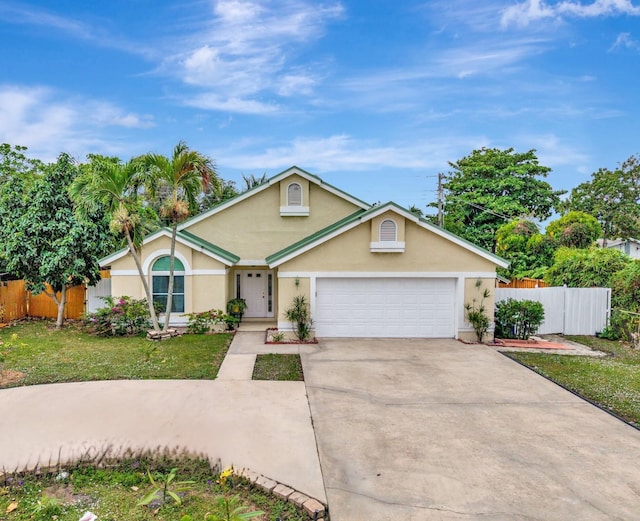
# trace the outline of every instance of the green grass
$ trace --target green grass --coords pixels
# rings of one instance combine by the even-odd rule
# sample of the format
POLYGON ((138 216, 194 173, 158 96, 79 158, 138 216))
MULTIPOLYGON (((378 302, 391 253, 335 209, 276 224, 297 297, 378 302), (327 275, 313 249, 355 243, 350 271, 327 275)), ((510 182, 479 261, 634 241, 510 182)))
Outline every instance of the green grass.
POLYGON ((111 463, 105 468, 98 468, 93 464, 81 464, 71 468, 64 467, 51 472, 39 473, 18 473, 0 480, 0 518, 15 521, 42 521, 54 519, 58 521, 78 521, 86 511, 94 512, 99 521, 144 521, 148 520, 165 521, 178 521, 187 513, 195 521, 204 521, 206 513, 216 513, 218 499, 222 496, 229 498, 238 496, 240 503, 247 511, 262 510, 266 514, 255 519, 262 520, 305 521, 309 518, 304 512, 294 506, 256 488, 240 478, 231 477, 223 484, 219 484, 219 475, 206 460, 187 460, 183 458, 177 461, 162 460, 160 463, 144 458, 111 463), (181 504, 176 504, 171 500, 163 503, 158 498, 148 506, 142 506, 138 504, 143 497, 154 490, 147 475, 148 470, 159 484, 174 466, 178 469, 176 481, 168 487, 180 496, 181 504), (178 481, 194 481, 180 491, 174 484, 178 481))
POLYGON ((258 355, 254 367, 253 376, 253 380, 267 380, 290 381, 302 381, 304 380, 301 362, 299 354, 266 354, 264 355, 258 355))
POLYGON ((59 331, 54 330, 51 322, 38 321, 20 324, 0 330, 0 341, 8 342, 12 334, 17 334, 17 341, 20 345, 7 352, 4 369, 25 373, 24 379, 8 386, 82 381, 121 379, 215 379, 232 337, 228 334, 210 335, 186 335, 168 340, 153 342, 140 337, 127 338, 119 337, 101 338, 87 334, 74 325, 70 325, 59 331))
POLYGON ((609 410, 640 428, 640 350, 634 350, 625 343, 584 336, 569 336, 568 339, 608 353, 610 355, 604 358, 532 353, 507 353, 510 357, 526 365, 541 374, 609 410))

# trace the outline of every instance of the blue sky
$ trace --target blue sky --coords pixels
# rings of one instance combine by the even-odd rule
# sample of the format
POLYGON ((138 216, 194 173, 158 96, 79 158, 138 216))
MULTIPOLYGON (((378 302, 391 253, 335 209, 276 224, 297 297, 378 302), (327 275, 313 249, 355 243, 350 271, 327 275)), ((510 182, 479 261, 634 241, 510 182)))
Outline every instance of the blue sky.
POLYGON ((208 0, 204 1, 114 0, 107 2, 2 0, 0 10, 0 141, 28 146, 32 155, 49 161, 65 150, 81 160, 89 153, 116 155, 124 159, 150 151, 168 155, 179 140, 215 159, 221 177, 239 182, 241 174, 272 175, 294 164, 368 202, 389 201, 422 207, 434 199, 437 172, 448 172, 448 164, 483 146, 524 150, 535 148, 541 163, 554 169, 548 179, 555 189, 571 189, 600 167, 613 168, 640 149, 640 1, 627 0, 399 0, 208 0))

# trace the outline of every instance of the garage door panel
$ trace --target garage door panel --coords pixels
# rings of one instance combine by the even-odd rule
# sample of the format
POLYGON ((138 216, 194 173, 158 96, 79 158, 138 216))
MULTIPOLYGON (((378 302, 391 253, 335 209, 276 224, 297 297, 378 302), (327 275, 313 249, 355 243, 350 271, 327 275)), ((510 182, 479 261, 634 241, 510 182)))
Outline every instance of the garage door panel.
POLYGON ((453 337, 455 320, 455 279, 403 278, 319 278, 316 282, 316 306, 314 319, 317 336, 356 337, 453 337))

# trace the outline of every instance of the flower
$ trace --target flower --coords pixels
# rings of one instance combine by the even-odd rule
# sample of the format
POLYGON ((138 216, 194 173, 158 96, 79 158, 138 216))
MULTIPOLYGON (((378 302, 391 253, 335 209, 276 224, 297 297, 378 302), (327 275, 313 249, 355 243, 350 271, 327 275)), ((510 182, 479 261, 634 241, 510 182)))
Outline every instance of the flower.
POLYGON ((79 520, 80 521, 94 521, 97 519, 97 515, 87 510, 79 520))

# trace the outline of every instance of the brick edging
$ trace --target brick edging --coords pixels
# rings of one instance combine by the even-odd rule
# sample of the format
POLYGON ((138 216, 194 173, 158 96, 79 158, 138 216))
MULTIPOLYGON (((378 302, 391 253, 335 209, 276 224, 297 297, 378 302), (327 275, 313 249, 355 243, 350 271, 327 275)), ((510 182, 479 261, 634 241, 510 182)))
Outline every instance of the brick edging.
POLYGON ((328 510, 327 506, 317 499, 302 493, 294 489, 289 486, 276 481, 248 469, 237 470, 233 468, 233 473, 237 476, 245 479, 254 485, 265 491, 273 494, 281 499, 292 503, 307 512, 311 519, 318 519, 325 518, 328 510))

